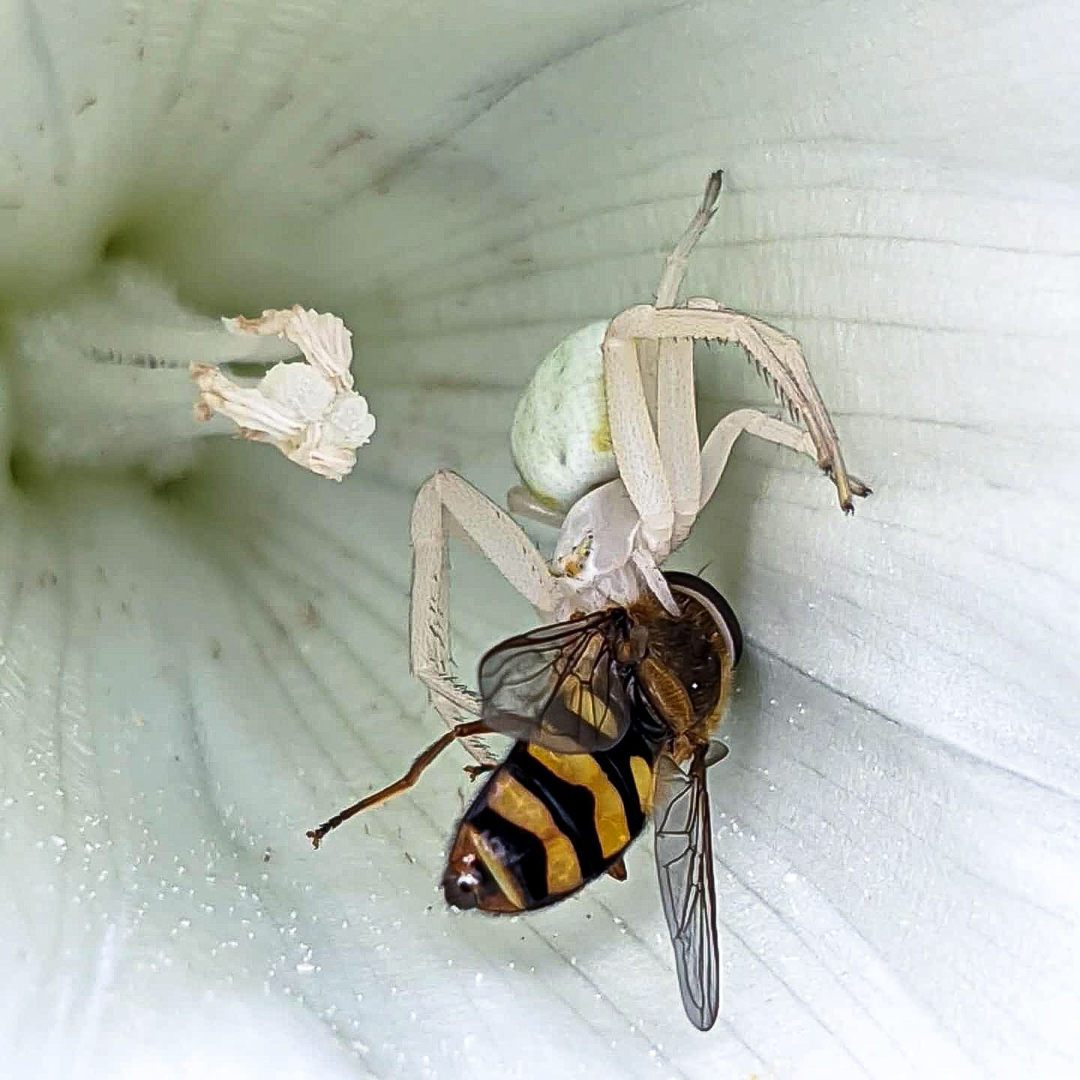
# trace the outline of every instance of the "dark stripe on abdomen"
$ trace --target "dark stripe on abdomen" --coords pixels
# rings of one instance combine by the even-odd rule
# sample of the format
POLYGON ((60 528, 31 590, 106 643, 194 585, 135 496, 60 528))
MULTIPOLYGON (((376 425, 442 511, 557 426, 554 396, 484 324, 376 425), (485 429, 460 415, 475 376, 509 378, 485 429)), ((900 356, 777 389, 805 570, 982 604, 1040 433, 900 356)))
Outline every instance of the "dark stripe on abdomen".
POLYGON ((480 832, 500 858, 500 862, 519 884, 528 908, 541 906, 548 901, 547 872, 547 855, 542 841, 534 834, 508 821, 478 799, 469 810, 464 819, 480 832))
MULTIPOLYGON (((568 838, 578 856, 583 885, 605 873, 626 848, 605 857, 595 823, 595 800, 589 788, 562 780, 528 752, 528 743, 517 742, 498 771, 505 770, 546 807, 559 830, 568 838)), ((481 832, 520 887, 528 910, 562 899, 568 894, 552 895, 548 891, 547 853, 541 837, 507 820, 486 803, 494 775, 466 813, 464 819, 481 832)), ((614 747, 591 755, 621 799, 631 841, 643 830, 645 818, 630 760, 637 756, 651 768, 657 755, 654 745, 633 725, 614 747)))
POLYGON ((655 751, 636 729, 631 727, 612 750, 594 753, 594 757, 621 797, 626 815, 628 829, 632 837, 636 837, 644 827, 646 816, 639 797, 630 762, 632 757, 641 757, 651 769, 655 759, 655 751))
POLYGON ((544 803, 559 829, 567 836, 577 854, 584 883, 602 874, 612 860, 605 858, 594 825, 594 798, 587 788, 567 782, 555 775, 527 752, 527 744, 517 743, 504 764, 522 785, 544 803))
POLYGON ((584 883, 602 875, 642 830, 646 819, 631 766, 632 757, 642 758, 651 769, 657 751, 633 725, 613 748, 590 755, 611 784, 621 800, 629 835, 627 843, 618 851, 605 854, 596 829, 594 796, 588 787, 562 779, 529 753, 525 743, 516 744, 506 762, 514 776, 549 809, 555 822, 571 842, 578 856, 584 883))

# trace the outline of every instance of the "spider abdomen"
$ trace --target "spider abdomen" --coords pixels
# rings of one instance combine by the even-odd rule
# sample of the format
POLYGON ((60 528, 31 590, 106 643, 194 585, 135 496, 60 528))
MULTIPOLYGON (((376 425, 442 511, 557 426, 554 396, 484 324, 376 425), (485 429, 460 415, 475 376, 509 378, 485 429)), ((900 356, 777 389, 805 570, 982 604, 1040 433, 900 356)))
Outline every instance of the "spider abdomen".
POLYGON ((594 322, 565 338, 538 366, 516 408, 511 431, 511 447, 515 466, 528 489, 540 502, 565 512, 586 492, 619 474, 612 446, 605 392, 601 348, 608 322, 594 322))

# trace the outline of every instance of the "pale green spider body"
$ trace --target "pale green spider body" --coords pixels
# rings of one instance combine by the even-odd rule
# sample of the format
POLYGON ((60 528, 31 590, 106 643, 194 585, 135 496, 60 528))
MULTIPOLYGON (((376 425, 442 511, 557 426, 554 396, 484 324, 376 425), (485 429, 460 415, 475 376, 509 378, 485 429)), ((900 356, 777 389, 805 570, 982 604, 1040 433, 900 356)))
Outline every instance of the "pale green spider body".
POLYGON ((564 514, 584 493, 618 475, 618 468, 612 446, 604 383, 602 344, 609 322, 597 321, 564 338, 538 366, 517 405, 511 430, 511 447, 514 463, 527 489, 541 506, 564 514))

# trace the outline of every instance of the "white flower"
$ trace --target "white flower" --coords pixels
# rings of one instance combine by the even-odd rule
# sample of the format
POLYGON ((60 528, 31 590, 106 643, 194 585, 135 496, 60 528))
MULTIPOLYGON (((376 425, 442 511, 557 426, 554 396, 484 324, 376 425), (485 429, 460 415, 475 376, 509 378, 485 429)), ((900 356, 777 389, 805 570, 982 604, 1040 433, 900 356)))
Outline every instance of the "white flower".
MULTIPOLYGON (((127 4, 39 2, 10 6, 5 20, 0 209, 4 328, 0 432, 12 466, 0 482, 0 1057, 5 1077, 91 1078, 436 1076, 881 1078, 1074 1077, 1080 1069, 1077 597, 1077 404, 1080 95, 1072 8, 989 3, 673 4, 665 0, 440 5, 230 2, 127 4), (515 401, 537 363, 569 332, 646 299, 708 171, 725 168, 724 204, 692 261, 686 290, 770 319, 800 337, 853 467, 876 494, 844 521, 823 479, 768 448, 743 447, 676 566, 704 572, 733 602, 749 639, 724 760, 712 776, 719 909, 725 937, 725 1012, 708 1037, 689 1030, 678 1000, 647 838, 632 851, 628 882, 600 881, 576 900, 517 922, 447 914, 435 889, 463 783, 450 751, 424 785, 311 850, 303 832, 348 800, 392 779, 440 728, 407 670, 408 517, 416 485, 436 467, 452 467, 498 498, 515 481, 507 438, 515 401), (221 332, 220 314, 285 307, 298 300, 341 316, 363 344, 362 389, 377 407, 380 428, 348 481, 330 485, 234 434, 231 420, 195 421, 190 363, 215 363, 238 382, 296 354, 291 342, 221 332)), ((454 644, 464 678, 484 648, 532 618, 463 547, 453 553, 454 644)), ((700 352, 702 419, 770 395, 734 351, 700 352)))

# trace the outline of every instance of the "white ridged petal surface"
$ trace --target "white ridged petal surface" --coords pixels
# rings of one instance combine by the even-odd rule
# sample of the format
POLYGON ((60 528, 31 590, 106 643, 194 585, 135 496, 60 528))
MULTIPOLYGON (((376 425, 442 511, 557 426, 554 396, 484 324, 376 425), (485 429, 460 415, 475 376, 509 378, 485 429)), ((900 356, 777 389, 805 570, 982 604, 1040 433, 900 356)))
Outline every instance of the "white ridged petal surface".
MULTIPOLYGON (((24 462, 0 518, 0 1060, 10 1076, 491 1076, 1066 1077, 1080 1070, 1077 597, 1080 85, 1075 76, 1079 16, 1068 3, 576 3, 86 2, 21 2, 0 14, 6 61, 0 70, 0 270, 6 318, 44 310, 99 273, 102 250, 142 258, 206 316, 301 304, 342 314, 354 332, 356 378, 380 425, 343 486, 312 478, 267 447, 224 441, 203 449, 186 479, 159 489, 95 461, 33 469, 34 403, 63 370, 8 347, 0 425, 24 462), (513 480, 507 435, 515 401, 533 366, 568 331, 650 297, 663 258, 715 166, 727 170, 722 208, 692 263, 689 289, 772 320, 801 338, 853 468, 877 493, 845 521, 826 481, 778 451, 744 445, 676 566, 705 572, 736 605, 749 641, 724 760, 712 777, 727 994, 721 1022, 703 1037, 683 1019, 646 840, 633 851, 625 886, 606 879, 569 904, 515 923, 447 913, 435 886, 464 781, 451 752, 418 791, 310 849, 302 833, 349 799, 393 777, 439 728, 407 672, 408 509, 417 484, 436 466, 454 467, 498 499, 513 480)), ((457 655, 467 675, 484 646, 528 624, 530 613, 468 553, 457 552, 454 583, 457 655)), ((700 352, 703 415, 768 397, 738 356, 700 352)), ((64 399, 93 398, 94 366, 73 364, 64 399)))

